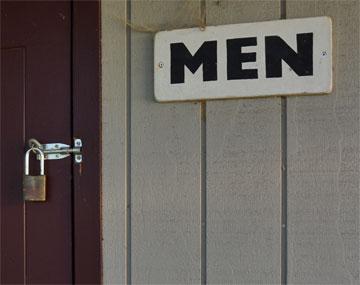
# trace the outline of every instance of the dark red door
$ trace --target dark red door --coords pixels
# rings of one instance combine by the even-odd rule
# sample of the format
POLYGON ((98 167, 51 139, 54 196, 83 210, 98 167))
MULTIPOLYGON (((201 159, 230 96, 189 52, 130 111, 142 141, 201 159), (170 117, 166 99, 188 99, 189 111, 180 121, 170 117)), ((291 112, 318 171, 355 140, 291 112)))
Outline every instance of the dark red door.
POLYGON ((76 4, 69 2, 21 2, 1 2, 1 178, 1 283, 41 283, 45 284, 96 283, 100 282, 99 207, 99 174, 98 127, 99 117, 98 106, 80 103, 95 99, 98 104, 98 67, 88 73, 89 77, 94 76, 92 83, 82 79, 81 71, 88 68, 89 62, 98 63, 97 45, 98 33, 98 18, 92 14, 98 13, 98 2, 76 4), (73 137, 80 137, 84 143, 84 164, 75 166, 71 158, 59 160, 46 161, 45 170, 47 177, 47 202, 22 202, 22 182, 24 153, 29 138, 35 138, 44 144, 54 142, 71 144, 73 137), (83 85, 95 84, 95 89, 84 97, 83 85), (94 112, 92 122, 81 119, 89 112, 94 112), (95 156, 85 149, 87 144, 94 147, 91 151, 98 152, 95 156), (81 38, 88 33, 88 38, 81 38))

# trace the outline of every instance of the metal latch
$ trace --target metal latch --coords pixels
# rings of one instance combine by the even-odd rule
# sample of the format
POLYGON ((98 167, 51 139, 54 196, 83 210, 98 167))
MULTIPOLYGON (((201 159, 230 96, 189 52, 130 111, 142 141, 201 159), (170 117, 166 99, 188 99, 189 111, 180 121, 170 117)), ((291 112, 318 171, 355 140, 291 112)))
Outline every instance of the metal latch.
MULTIPOLYGON (((82 155, 81 153, 82 143, 81 139, 75 138, 74 137, 73 147, 70 147, 69 145, 61 143, 51 143, 43 144, 39 143, 39 141, 33 138, 31 139, 30 139, 28 143, 30 148, 33 147, 39 148, 44 154, 44 159, 47 160, 54 160, 66 158, 72 154, 74 154, 74 162, 77 163, 81 163, 82 161, 82 155)), ((38 154, 36 159, 40 160, 40 156, 38 154)))

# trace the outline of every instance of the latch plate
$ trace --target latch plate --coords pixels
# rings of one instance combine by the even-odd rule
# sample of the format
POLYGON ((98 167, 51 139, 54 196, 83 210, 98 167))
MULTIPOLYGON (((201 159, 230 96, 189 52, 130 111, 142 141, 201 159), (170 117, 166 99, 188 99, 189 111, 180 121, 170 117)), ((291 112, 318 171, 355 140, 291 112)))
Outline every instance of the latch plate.
POLYGON ((44 155, 46 160, 51 160, 62 159, 67 157, 70 156, 70 153, 62 152, 56 152, 59 150, 66 150, 70 148, 70 146, 66 144, 58 143, 48 143, 50 144, 45 144, 41 145, 43 146, 44 155))
MULTIPOLYGON (((81 153, 82 143, 81 139, 75 138, 74 141, 74 146, 71 148, 69 145, 61 143, 54 143, 40 144, 37 140, 33 139, 29 139, 29 145, 30 147, 35 146, 39 148, 43 151, 45 160, 54 160, 63 159, 71 155, 72 154, 74 154, 74 159, 75 163, 81 163, 82 161, 82 155, 81 153)), ((38 161, 40 158, 40 156, 37 156, 38 161)))

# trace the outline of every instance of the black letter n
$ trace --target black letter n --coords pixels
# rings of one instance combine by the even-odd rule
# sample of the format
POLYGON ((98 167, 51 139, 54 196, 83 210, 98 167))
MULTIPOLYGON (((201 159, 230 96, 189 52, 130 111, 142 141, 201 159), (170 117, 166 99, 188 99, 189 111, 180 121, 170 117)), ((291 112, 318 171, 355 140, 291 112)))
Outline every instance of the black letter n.
POLYGON ((203 74, 203 81, 210 81, 217 80, 217 41, 205 41, 201 46, 193 56, 183 43, 173 43, 170 45, 171 49, 171 84, 180 83, 184 83, 185 66, 194 74, 202 64, 203 74))
POLYGON ((313 75, 313 33, 305 33, 301 34, 297 34, 297 53, 284 41, 280 37, 276 36, 266 36, 265 39, 266 63, 266 78, 282 77, 282 60, 284 60, 294 71, 298 76, 308 76, 313 75))

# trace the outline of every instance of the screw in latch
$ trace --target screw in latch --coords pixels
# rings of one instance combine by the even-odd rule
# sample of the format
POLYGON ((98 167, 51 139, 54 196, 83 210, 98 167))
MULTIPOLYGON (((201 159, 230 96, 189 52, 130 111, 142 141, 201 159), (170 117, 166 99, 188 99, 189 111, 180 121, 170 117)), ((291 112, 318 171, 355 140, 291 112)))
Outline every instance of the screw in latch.
POLYGON ((82 143, 80 139, 76 139, 75 138, 74 143, 76 147, 81 147, 82 145, 82 143))
POLYGON ((81 163, 82 161, 82 155, 77 154, 76 156, 75 154, 75 162, 77 163, 81 163))

